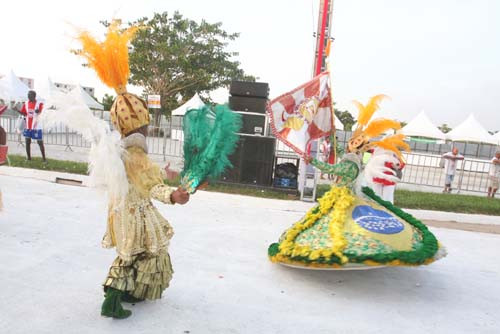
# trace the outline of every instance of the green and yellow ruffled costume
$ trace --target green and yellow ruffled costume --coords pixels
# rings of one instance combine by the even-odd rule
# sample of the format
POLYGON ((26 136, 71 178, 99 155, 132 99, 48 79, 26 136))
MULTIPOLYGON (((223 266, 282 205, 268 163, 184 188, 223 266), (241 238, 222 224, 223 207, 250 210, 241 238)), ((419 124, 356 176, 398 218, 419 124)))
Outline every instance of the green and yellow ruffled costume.
POLYGON ((424 224, 402 210, 376 196, 370 188, 362 188, 363 196, 358 196, 347 184, 352 184, 359 174, 359 161, 354 154, 348 154, 343 161, 335 165, 328 165, 316 161, 312 162, 325 173, 334 174, 340 177, 340 183, 333 186, 303 218, 283 233, 278 242, 270 245, 268 252, 271 261, 294 266, 310 268, 334 268, 359 269, 370 266, 418 265, 431 263, 438 258, 439 242, 424 224))
POLYGON ((399 122, 385 119, 370 120, 385 95, 378 95, 371 98, 366 105, 356 102, 359 109, 358 126, 348 144, 348 153, 341 162, 331 165, 312 159, 311 163, 324 173, 336 175, 336 182, 331 188, 305 216, 282 234, 278 242, 269 245, 268 254, 271 261, 293 266, 308 268, 339 269, 361 269, 376 266, 406 266, 428 264, 445 255, 445 250, 424 224, 409 214, 378 197, 371 188, 364 187, 356 191, 352 190, 361 171, 360 156, 370 148, 379 147, 389 150, 400 156, 400 148, 409 150, 408 145, 403 141, 404 136, 399 134, 390 136, 378 141, 370 142, 370 139, 378 137, 389 129, 398 130, 400 126, 399 122))

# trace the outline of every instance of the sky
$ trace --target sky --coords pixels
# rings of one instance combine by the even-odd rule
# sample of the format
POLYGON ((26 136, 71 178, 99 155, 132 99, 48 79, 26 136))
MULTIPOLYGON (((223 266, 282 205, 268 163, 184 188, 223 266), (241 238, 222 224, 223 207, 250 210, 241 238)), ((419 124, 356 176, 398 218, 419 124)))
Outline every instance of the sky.
MULTIPOLYGON (((383 93, 392 98, 381 105, 380 115, 409 121, 424 109, 436 126, 445 123, 455 127, 472 112, 487 130, 500 130, 500 105, 497 101, 500 89, 500 0, 335 0, 332 35, 335 39, 332 50, 332 75, 334 99, 338 108, 348 110, 357 115, 351 100, 365 101, 372 95, 383 93)), ((36 83, 50 77, 52 81, 63 82, 95 87, 98 98, 110 90, 101 83, 93 71, 81 66, 82 60, 68 51, 77 46, 73 38, 77 28, 84 28, 103 36, 104 30, 98 21, 116 18, 129 21, 158 12, 177 10, 190 19, 223 23, 223 28, 229 32, 240 32, 240 38, 228 46, 229 50, 239 52, 238 58, 244 71, 270 84, 271 97, 276 97, 309 80, 312 74, 315 41, 312 33, 316 31, 319 0, 256 0, 248 1, 204 0, 82 1, 4 1, 0 26, 3 50, 0 54, 0 73, 4 74, 11 69, 19 76, 34 78, 36 83)), ((227 101, 227 91, 219 90, 212 95, 219 102, 227 101)))

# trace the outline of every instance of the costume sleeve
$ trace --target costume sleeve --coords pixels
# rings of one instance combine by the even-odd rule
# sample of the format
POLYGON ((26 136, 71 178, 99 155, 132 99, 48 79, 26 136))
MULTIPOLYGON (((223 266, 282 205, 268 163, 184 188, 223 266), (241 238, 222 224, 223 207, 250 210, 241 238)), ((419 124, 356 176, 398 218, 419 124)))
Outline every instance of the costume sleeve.
POLYGON ((151 197, 166 204, 175 204, 175 203, 171 201, 171 195, 174 190, 174 189, 164 184, 157 184, 151 188, 150 193, 151 197))
POLYGON ((170 197, 174 189, 164 184, 160 168, 159 166, 151 161, 143 150, 137 147, 132 147, 127 150, 127 157, 125 160, 125 166, 129 180, 144 196, 148 196, 164 203, 168 204, 172 204, 170 197))
POLYGON ((43 103, 40 103, 39 106, 39 112, 41 113, 43 109, 44 106, 43 103))
POLYGON ((354 181, 357 177, 359 173, 359 158, 352 154, 347 154, 339 163, 335 164, 330 164, 319 161, 316 159, 312 159, 311 164, 319 169, 324 173, 328 174, 332 174, 341 177, 343 181, 342 183, 350 183, 354 181))

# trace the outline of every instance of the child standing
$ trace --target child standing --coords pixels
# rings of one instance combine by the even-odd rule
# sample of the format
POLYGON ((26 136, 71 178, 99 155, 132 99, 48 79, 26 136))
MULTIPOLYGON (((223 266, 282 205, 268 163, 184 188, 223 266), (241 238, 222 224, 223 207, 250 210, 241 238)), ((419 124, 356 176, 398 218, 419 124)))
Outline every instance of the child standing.
POLYGON ((163 292, 168 286, 173 272, 168 251, 169 242, 173 234, 172 228, 153 205, 151 199, 153 198, 167 204, 185 204, 189 199, 189 194, 181 188, 175 190, 165 185, 160 168, 149 160, 147 153, 146 136, 150 118, 146 102, 137 96, 126 91, 126 84, 129 76, 128 57, 128 44, 137 29, 134 27, 121 31, 118 22, 113 22, 108 28, 106 39, 101 43, 85 32, 78 35, 83 47, 81 54, 96 71, 101 80, 116 91, 117 96, 110 111, 111 119, 114 127, 122 135, 122 146, 125 152, 122 158, 128 182, 128 192, 124 198, 110 198, 107 231, 103 240, 103 247, 115 247, 118 255, 112 264, 104 284, 105 298, 100 312, 104 316, 121 319, 130 316, 131 312, 122 307, 121 302, 138 302, 147 299, 151 300, 160 298, 163 292))

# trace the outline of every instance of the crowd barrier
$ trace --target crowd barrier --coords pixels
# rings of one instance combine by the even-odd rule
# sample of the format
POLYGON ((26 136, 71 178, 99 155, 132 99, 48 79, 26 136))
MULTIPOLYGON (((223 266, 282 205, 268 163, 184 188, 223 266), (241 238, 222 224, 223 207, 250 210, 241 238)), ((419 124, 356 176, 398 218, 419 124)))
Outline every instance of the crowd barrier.
MULTIPOLYGON (((439 167, 442 154, 451 150, 451 144, 441 145, 438 150, 434 145, 426 144, 427 148, 431 148, 432 152, 417 152, 405 153, 406 166, 403 170, 402 183, 439 187, 444 187, 444 169, 439 167)), ((467 156, 464 160, 458 162, 453 188, 459 191, 486 192, 488 185, 488 174, 491 164, 489 160, 493 157, 497 148, 493 145, 484 145, 480 148, 468 146, 481 153, 479 158, 467 156)), ((150 126, 147 141, 150 154, 163 156, 163 160, 172 157, 182 158, 183 147, 182 126, 182 120, 163 118, 158 127, 150 126)), ((44 131, 44 144, 49 145, 57 145, 64 146, 70 150, 74 147, 90 148, 90 143, 83 139, 81 135, 69 128, 61 125, 44 131)), ((6 131, 8 141, 24 144, 24 138, 18 128, 18 117, 8 116, 1 116, 0 124, 6 131)), ((294 151, 279 141, 276 142, 276 163, 289 162, 295 163, 299 158, 294 151)), ((345 147, 352 133, 348 131, 337 131, 337 139, 340 147, 345 147)), ((460 144, 466 148, 464 143, 454 143, 455 147, 460 144)))

